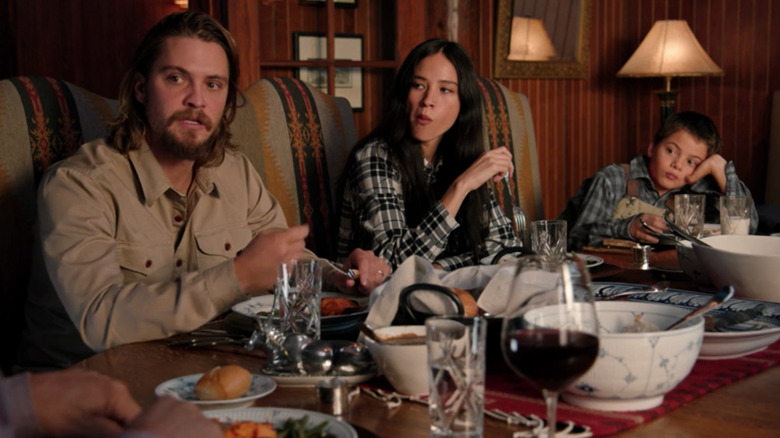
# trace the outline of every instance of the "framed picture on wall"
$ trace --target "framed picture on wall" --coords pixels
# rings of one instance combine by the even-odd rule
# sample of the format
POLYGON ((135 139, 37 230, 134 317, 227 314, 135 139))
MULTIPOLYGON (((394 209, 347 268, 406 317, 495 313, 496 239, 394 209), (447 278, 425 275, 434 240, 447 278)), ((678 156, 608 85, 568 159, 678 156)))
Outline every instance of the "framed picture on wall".
MULTIPOLYGON (((358 111, 363 110, 363 80, 362 67, 335 67, 335 96, 344 97, 349 101, 353 110, 358 111)), ((297 32, 293 34, 294 40, 294 54, 296 60, 326 60, 327 42, 325 34, 297 32)), ((363 59, 363 35, 345 34, 336 34, 334 42, 334 54, 335 60, 346 60, 359 61, 363 59)), ((303 67, 298 69, 295 77, 310 84, 327 93, 328 71, 326 67, 303 67)))
MULTIPOLYGON (((334 0, 334 5, 337 7, 357 7, 357 0, 334 0)), ((317 6, 326 4, 326 0, 300 0, 300 5, 317 5, 317 6)))

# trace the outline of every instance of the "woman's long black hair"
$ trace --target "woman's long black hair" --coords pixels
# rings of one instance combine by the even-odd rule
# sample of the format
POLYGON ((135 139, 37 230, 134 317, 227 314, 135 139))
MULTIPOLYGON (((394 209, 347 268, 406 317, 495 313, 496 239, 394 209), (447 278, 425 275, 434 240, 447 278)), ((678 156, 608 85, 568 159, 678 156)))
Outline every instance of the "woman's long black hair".
MULTIPOLYGON (((355 150, 374 140, 383 139, 389 146, 391 159, 400 173, 407 223, 410 228, 419 225, 423 217, 443 195, 455 179, 461 174, 484 152, 483 139, 483 103, 474 66, 466 51, 457 43, 440 39, 431 39, 415 47, 405 59, 386 98, 386 106, 383 119, 379 127, 358 143, 355 150), (453 65, 457 73, 460 112, 453 126, 444 134, 436 151, 433 163, 444 163, 433 186, 428 185, 423 168, 423 157, 419 142, 410 134, 408 96, 413 83, 414 71, 421 60, 437 53, 442 53, 453 65)), ((467 195, 455 218, 462 225, 452 233, 448 242, 448 252, 454 255, 471 249, 476 258, 480 258, 488 231, 489 192, 484 185, 467 195)))

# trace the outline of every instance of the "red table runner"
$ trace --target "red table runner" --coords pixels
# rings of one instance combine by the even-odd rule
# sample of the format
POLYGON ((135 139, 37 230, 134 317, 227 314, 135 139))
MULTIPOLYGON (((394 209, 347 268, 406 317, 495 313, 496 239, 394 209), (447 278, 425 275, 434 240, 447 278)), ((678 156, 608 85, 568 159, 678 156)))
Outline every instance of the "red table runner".
MULTIPOLYGON (((571 421, 576 424, 589 426, 594 436, 602 436, 614 434, 657 418, 714 390, 760 372, 780 363, 780 340, 760 352, 734 359, 714 360, 698 360, 688 377, 670 392, 665 395, 663 403, 656 408, 640 411, 616 412, 597 411, 571 405, 559 399, 557 415, 558 421, 571 421)), ((515 411, 523 415, 534 414, 546 418, 545 406, 539 390, 504 367, 500 370, 488 373, 486 380, 485 409, 500 409, 504 411, 515 411)))

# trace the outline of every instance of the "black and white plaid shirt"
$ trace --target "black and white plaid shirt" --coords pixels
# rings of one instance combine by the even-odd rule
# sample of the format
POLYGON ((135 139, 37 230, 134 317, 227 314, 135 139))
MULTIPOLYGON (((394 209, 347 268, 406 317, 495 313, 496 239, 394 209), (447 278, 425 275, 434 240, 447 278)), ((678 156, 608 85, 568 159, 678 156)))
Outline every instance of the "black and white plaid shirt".
MULTIPOLYGON (((375 141, 368 144, 357 153, 354 167, 347 170, 349 176, 343 198, 339 233, 338 256, 342 260, 355 248, 371 249, 394 269, 411 255, 416 255, 438 264, 445 270, 449 271, 462 267, 488 262, 504 248, 522 246, 521 242, 515 238, 510 222, 505 215, 490 192, 489 233, 485 240, 486 248, 477 260, 472 252, 457 254, 448 254, 446 250, 449 236, 460 225, 441 202, 437 202, 423 218, 418 226, 410 228, 406 224, 404 201, 399 172, 390 161, 388 148, 384 142, 375 141)), ((439 169, 427 164, 426 171, 430 183, 435 177, 439 169)))

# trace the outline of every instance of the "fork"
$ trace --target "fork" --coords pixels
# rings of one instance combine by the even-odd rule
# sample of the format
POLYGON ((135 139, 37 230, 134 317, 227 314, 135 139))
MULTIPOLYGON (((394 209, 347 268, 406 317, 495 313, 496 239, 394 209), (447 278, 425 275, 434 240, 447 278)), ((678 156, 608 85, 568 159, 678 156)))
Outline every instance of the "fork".
POLYGON ((343 275, 349 279, 358 279, 360 274, 358 269, 349 269, 345 270, 340 266, 326 259, 327 264, 331 266, 335 271, 343 275))

